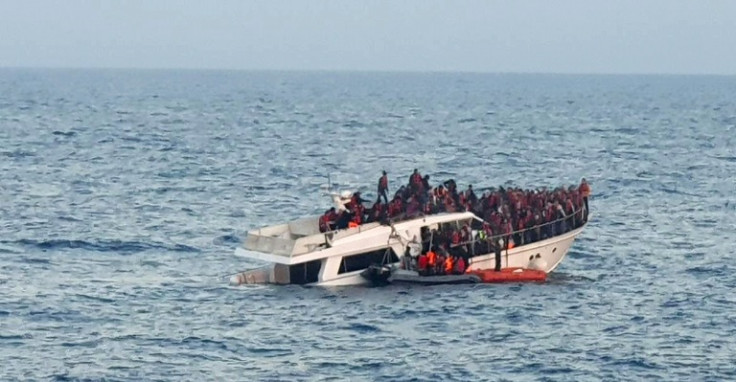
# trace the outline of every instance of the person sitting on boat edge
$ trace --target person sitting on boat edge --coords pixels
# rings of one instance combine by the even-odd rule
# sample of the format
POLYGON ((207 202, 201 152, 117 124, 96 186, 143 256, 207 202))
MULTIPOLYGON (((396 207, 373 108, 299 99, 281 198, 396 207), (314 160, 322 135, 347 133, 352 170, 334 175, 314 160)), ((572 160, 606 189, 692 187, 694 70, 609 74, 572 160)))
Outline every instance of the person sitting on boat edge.
POLYGON ((330 231, 335 230, 336 226, 336 223, 338 216, 334 207, 332 207, 319 217, 318 223, 320 232, 324 233, 330 231))
POLYGON ((384 224, 387 220, 388 216, 387 205, 383 204, 379 201, 376 201, 373 205, 369 211, 367 211, 367 216, 366 223, 374 222, 378 222, 384 224))
POLYGON ((359 206, 363 203, 369 202, 368 200, 362 199, 360 191, 357 191, 352 195, 350 203, 351 210, 354 209, 359 206))
POLYGON ((389 218, 393 218, 397 217, 402 214, 403 210, 403 203, 401 197, 397 195, 394 198, 388 206, 388 216, 389 218))
POLYGON ((328 212, 325 212, 325 214, 321 215, 318 220, 318 223, 319 231, 322 233, 329 231, 326 218, 328 212))

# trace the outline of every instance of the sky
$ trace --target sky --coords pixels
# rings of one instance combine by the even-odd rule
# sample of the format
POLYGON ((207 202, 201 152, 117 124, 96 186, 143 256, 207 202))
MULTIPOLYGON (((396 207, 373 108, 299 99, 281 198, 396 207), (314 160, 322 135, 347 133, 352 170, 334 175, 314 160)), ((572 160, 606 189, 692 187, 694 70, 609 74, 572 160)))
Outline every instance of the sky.
POLYGON ((265 70, 436 71, 546 73, 736 74, 736 1, 644 0, 592 0, 422 1, 276 0, 262 1, 218 0, 203 1, 173 0, 96 0, 0 0, 0 67, 159 68, 265 70))

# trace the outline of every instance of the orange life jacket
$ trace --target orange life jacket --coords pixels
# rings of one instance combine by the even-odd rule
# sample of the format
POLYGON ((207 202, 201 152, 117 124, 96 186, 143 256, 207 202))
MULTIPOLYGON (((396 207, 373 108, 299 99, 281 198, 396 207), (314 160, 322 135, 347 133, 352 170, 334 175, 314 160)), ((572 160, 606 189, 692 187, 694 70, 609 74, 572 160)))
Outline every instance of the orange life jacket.
POLYGON ((445 265, 444 263, 445 269, 445 273, 447 274, 451 274, 453 270, 453 264, 452 259, 453 258, 449 257, 445 260, 445 265))
POLYGON ((427 260, 429 267, 434 267, 436 264, 437 256, 435 252, 431 251, 430 251, 428 252, 427 253, 427 260))
POLYGON ((586 183, 582 183, 579 188, 580 190, 581 195, 584 197, 589 197, 591 193, 591 189, 589 185, 586 183))

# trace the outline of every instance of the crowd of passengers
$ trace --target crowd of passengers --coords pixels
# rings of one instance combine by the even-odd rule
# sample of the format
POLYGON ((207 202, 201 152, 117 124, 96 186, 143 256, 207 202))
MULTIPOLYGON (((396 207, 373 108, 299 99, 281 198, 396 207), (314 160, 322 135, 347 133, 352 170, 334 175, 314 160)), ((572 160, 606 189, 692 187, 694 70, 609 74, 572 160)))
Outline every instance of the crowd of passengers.
MULTIPOLYGON (((484 221, 471 220, 459 228, 447 223, 440 231, 422 232, 422 254, 426 255, 430 248, 434 244, 436 260, 426 259, 428 272, 435 274, 459 271, 458 267, 464 267, 472 253, 489 253, 499 242, 506 248, 527 244, 555 236, 579 227, 587 221, 590 187, 583 177, 579 186, 534 189, 508 188, 501 187, 484 190, 479 198, 470 184, 465 191, 458 190, 456 182, 451 179, 433 187, 428 174, 423 176, 415 168, 407 184, 400 187, 389 202, 388 197, 388 174, 384 171, 378 182, 378 198, 369 209, 363 205, 368 201, 361 198, 360 192, 354 193, 350 202, 339 212, 332 208, 319 218, 319 227, 321 232, 354 227, 371 222, 389 223, 444 212, 471 212, 484 221), (472 244, 488 246, 480 250, 468 247, 472 244), (452 258, 456 259, 453 265, 443 263, 452 258), (477 231, 477 236, 473 237, 473 230, 477 231), (465 261, 459 262, 458 257, 465 261)), ((417 258, 417 265, 421 270, 421 263, 417 258)))

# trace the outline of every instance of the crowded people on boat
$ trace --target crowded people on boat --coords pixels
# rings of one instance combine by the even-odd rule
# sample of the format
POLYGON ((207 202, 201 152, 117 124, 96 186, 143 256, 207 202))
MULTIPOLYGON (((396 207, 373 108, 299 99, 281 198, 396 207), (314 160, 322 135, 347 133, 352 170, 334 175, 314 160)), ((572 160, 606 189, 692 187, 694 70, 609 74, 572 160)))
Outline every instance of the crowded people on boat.
POLYGON ((422 176, 418 169, 414 169, 407 185, 401 185, 389 202, 387 197, 388 189, 387 173, 383 171, 378 183, 379 196, 374 204, 368 209, 362 204, 368 201, 361 198, 360 192, 355 193, 345 207, 338 212, 333 208, 327 211, 319 220, 319 227, 321 232, 358 226, 365 223, 378 222, 385 224, 436 213, 469 211, 479 217, 483 222, 474 220, 450 232, 438 232, 438 237, 446 239, 448 245, 460 251, 469 252, 468 243, 480 238, 487 243, 478 243, 489 250, 493 248, 490 240, 501 238, 505 248, 524 245, 558 235, 579 227, 587 221, 590 187, 584 178, 578 187, 523 189, 517 187, 484 189, 479 198, 470 184, 465 191, 459 191, 454 178, 432 187, 429 182, 429 175, 422 176), (473 231, 477 231, 477 237, 473 237, 473 231))
POLYGON ((444 247, 440 247, 437 252, 431 250, 418 256, 416 266, 410 265, 410 268, 403 268, 405 269, 416 270, 420 275, 425 276, 448 275, 457 275, 464 274, 466 269, 467 259, 462 256, 457 256, 450 253, 444 247))

